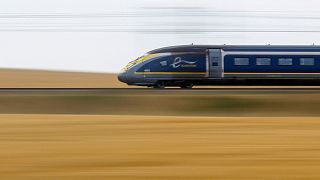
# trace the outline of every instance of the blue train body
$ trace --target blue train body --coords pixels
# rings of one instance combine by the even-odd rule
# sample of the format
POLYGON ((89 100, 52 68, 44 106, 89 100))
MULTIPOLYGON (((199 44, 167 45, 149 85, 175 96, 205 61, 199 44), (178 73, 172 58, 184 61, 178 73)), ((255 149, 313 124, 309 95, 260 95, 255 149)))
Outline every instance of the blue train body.
POLYGON ((201 54, 197 53, 195 54, 174 54, 166 56, 156 58, 140 67, 137 72, 142 73, 146 71, 151 73, 155 73, 158 72, 162 74, 173 74, 190 72, 195 73, 206 73, 207 64, 206 61, 206 55, 205 53, 201 54))
POLYGON ((295 85, 318 84, 320 81, 320 46, 204 46, 206 45, 198 46, 191 45, 189 46, 180 46, 168 47, 155 50, 149 52, 144 56, 128 64, 119 75, 119 80, 130 85, 151 86, 156 87, 177 86, 189 88, 195 85, 216 85, 220 84, 229 85, 243 84, 259 85, 261 84, 266 85, 268 84, 273 85, 277 84, 282 85, 295 85))

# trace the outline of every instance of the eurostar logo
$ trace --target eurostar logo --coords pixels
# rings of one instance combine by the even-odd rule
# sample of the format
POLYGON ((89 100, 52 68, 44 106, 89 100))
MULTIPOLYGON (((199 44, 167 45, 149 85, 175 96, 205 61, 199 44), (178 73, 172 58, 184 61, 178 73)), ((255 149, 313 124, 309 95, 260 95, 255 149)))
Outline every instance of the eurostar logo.
POLYGON ((197 67, 196 63, 198 62, 196 61, 190 61, 182 60, 182 58, 181 57, 177 57, 177 59, 176 57, 171 65, 174 69, 181 67, 190 67, 192 68, 197 67))

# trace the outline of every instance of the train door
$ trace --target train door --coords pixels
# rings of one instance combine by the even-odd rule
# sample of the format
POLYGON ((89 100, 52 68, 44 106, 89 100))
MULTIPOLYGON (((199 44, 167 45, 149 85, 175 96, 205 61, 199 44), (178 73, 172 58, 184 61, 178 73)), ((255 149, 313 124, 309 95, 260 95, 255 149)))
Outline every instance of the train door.
POLYGON ((223 78, 224 71, 223 68, 223 63, 222 50, 220 49, 209 49, 209 77, 212 78, 223 78))

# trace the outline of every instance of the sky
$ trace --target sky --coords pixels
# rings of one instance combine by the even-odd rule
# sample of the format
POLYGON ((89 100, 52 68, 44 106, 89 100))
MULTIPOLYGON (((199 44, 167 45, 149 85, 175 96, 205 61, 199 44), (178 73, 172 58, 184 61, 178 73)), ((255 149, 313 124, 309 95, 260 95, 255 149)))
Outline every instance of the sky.
POLYGON ((166 46, 188 44, 207 44, 211 45, 228 44, 246 44, 303 45, 320 44, 320 1, 316 0, 198 0, 121 0, 114 1, 107 0, 0 0, 0 68, 14 68, 93 72, 117 72, 130 61, 153 49, 166 46))

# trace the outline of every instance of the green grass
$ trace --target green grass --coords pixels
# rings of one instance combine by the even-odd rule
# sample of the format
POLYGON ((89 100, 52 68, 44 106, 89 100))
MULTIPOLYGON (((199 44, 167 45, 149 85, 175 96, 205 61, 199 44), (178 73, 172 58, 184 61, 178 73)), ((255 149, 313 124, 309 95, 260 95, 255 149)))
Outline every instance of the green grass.
POLYGON ((214 95, 210 94, 203 95, 186 93, 179 94, 163 93, 159 94, 150 92, 152 93, 142 94, 119 93, 115 92, 111 94, 98 93, 86 94, 52 94, 48 95, 44 94, 36 94, 0 95, 0 114, 99 114, 122 115, 184 115, 207 116, 320 116, 320 94, 268 94, 270 93, 248 94, 214 95))

